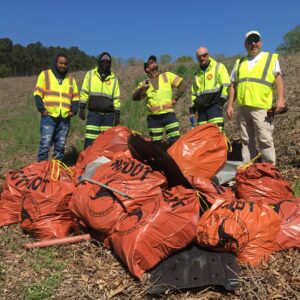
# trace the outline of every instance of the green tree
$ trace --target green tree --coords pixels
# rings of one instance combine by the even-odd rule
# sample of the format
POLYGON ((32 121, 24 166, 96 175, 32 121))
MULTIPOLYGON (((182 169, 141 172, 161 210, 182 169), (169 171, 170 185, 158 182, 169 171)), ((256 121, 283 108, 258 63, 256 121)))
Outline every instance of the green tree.
POLYGON ((11 75, 11 66, 10 68, 11 62, 11 53, 13 45, 12 41, 8 38, 4 38, 0 39, 0 59, 1 73, 1 77, 5 77, 11 75))
POLYGON ((300 52, 300 24, 293 29, 287 33, 285 34, 283 38, 284 42, 277 47, 276 51, 280 52, 281 53, 291 53, 300 52))
POLYGON ((47 52, 44 47, 40 42, 35 42, 37 43, 32 43, 27 46, 26 49, 26 70, 27 74, 25 75, 32 75, 37 74, 42 70, 48 69, 47 68, 49 64, 47 54, 47 52))
POLYGON ((178 58, 177 57, 176 63, 189 63, 194 62, 194 61, 193 57, 189 56, 182 56, 178 58))
POLYGON ((26 48, 20 45, 20 44, 13 45, 13 46, 11 54, 11 64, 12 74, 15 76, 24 76, 26 73, 26 48))
POLYGON ((172 56, 168 54, 162 54, 160 57, 159 62, 160 60, 160 64, 170 64, 172 60, 172 56))
POLYGON ((2 64, 0 64, 0 78, 2 78, 7 77, 11 75, 11 69, 8 67, 2 64))

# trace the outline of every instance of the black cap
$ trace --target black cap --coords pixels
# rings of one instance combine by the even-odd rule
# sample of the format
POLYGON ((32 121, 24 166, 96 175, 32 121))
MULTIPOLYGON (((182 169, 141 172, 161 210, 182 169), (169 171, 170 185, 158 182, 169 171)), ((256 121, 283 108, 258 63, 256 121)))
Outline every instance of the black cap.
POLYGON ((146 68, 148 67, 149 61, 153 61, 157 62, 157 57, 154 55, 150 55, 147 61, 145 62, 144 63, 144 70, 146 73, 146 68))
POLYGON ((147 61, 148 62, 151 60, 157 62, 157 57, 154 55, 150 55, 147 61))

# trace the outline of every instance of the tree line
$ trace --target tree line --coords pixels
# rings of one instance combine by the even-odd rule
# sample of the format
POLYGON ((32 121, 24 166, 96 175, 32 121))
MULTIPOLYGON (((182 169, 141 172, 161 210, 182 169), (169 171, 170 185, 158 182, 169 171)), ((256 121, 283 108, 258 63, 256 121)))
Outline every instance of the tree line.
MULTIPOLYGON (((62 47, 44 47, 41 42, 31 43, 25 47, 19 44, 13 44, 12 40, 8 38, 0 38, 0 77, 19 76, 26 76, 37 75, 42 70, 48 69, 52 66, 55 55, 62 52, 68 56, 70 62, 69 67, 71 72, 90 69, 96 65, 97 57, 88 55, 77 47, 64 48, 62 47)), ((132 57, 130 57, 126 60, 119 57, 112 57, 112 63, 114 66, 119 65, 138 65, 143 63, 143 59, 132 57)), ((161 64, 167 64, 171 63, 173 59, 171 55, 167 54, 164 54, 160 56, 159 60, 161 64)), ((182 56, 177 59, 176 62, 192 62, 193 58, 189 56, 182 56)))
POLYGON ((45 47, 39 42, 29 44, 25 47, 19 44, 15 44, 8 38, 2 38, 0 41, 0 77, 17 76, 28 76, 38 74, 41 70, 50 68, 52 66, 53 60, 56 54, 62 52, 68 56, 70 60, 70 67, 71 71, 85 70, 94 66, 96 62, 96 57, 88 55, 77 47, 66 48, 60 47, 45 47))
MULTIPOLYGON (((19 44, 13 44, 12 40, 8 38, 0 38, 0 77, 17 76, 29 76, 38 74, 41 70, 51 68, 56 53, 63 52, 68 56, 70 61, 70 70, 73 71, 86 70, 95 66, 97 57, 88 55, 77 47, 64 48, 62 47, 45 47, 39 42, 29 44, 25 47, 19 44)), ((298 25, 283 36, 283 42, 277 47, 276 51, 282 54, 287 54, 300 52, 300 25, 298 25)), ((144 63, 142 59, 131 57, 126 60, 122 59, 124 58, 112 57, 112 65, 135 65, 144 63)), ((172 56, 168 54, 162 54, 159 58, 160 64, 170 64, 173 60, 172 56)), ((195 62, 192 56, 181 56, 174 61, 177 63, 184 63, 195 62)))

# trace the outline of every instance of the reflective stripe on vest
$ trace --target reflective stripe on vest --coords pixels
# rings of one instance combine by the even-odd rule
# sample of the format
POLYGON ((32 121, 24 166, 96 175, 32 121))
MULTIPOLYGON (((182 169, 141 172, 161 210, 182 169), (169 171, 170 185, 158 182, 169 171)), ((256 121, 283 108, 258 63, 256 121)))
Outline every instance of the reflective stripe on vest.
POLYGON ((240 69, 243 58, 241 59, 241 63, 239 63, 237 71, 237 85, 240 83, 247 81, 250 82, 254 82, 266 85, 266 86, 271 87, 273 86, 273 83, 266 81, 267 72, 269 68, 271 63, 272 55, 271 53, 268 53, 267 61, 266 62, 262 75, 260 79, 259 78, 247 77, 240 79, 239 78, 240 73, 240 69))
POLYGON ((268 109, 272 107, 273 97, 273 88, 275 80, 275 77, 273 73, 277 57, 277 54, 265 53, 259 58, 257 62, 250 71, 247 58, 242 58, 237 62, 236 77, 237 103, 240 106, 247 106, 251 107, 264 109, 268 109))
POLYGON ((73 97, 73 87, 71 86, 73 83, 73 77, 69 74, 68 80, 67 87, 65 82, 61 83, 63 84, 59 86, 57 82, 56 86, 61 90, 53 90, 55 85, 51 80, 57 80, 54 74, 51 76, 51 70, 44 71, 45 83, 44 97, 43 102, 45 107, 51 116, 56 117, 60 115, 63 117, 67 117, 69 111, 71 107, 71 101, 73 97))
POLYGON ((112 92, 112 94, 111 95, 104 93, 97 92, 91 93, 91 89, 92 79, 93 70, 90 70, 89 73, 89 77, 88 86, 89 90, 88 91, 83 89, 80 91, 88 93, 90 95, 98 96, 102 96, 106 97, 110 99, 116 99, 119 97, 113 97, 116 88, 117 80, 115 76, 113 83, 112 92))
POLYGON ((180 78, 177 79, 175 75, 170 73, 170 77, 168 72, 164 72, 166 73, 161 73, 158 78, 158 88, 156 91, 151 84, 150 87, 146 92, 148 99, 147 103, 148 113, 153 114, 160 114, 164 113, 173 112, 174 111, 172 103, 172 81, 175 82, 176 80, 180 80, 180 78))
MULTIPOLYGON (((219 92, 225 85, 219 87, 215 87, 217 86, 217 77, 220 66, 220 62, 216 63, 215 71, 214 76, 214 88, 212 89, 207 89, 201 92, 202 91, 200 91, 196 93, 192 93, 193 96, 198 96, 206 94, 210 94, 219 92)), ((194 80, 197 84, 199 87, 198 82, 197 75, 195 75, 194 78, 194 80)), ((205 77, 205 74, 204 75, 205 77)))

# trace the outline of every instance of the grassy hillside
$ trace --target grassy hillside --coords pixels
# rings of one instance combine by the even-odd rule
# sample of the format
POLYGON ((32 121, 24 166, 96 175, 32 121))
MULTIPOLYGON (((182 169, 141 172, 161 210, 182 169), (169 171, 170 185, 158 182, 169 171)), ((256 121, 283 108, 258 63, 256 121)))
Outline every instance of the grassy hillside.
MULTIPOLYGON (((0 299, 147 299, 146 291, 149 286, 147 279, 141 283, 133 279, 110 251, 97 244, 86 243, 26 251, 22 247, 23 243, 33 240, 23 233, 17 225, 0 229, 0 299)), ((10 169, 15 169, 35 161, 39 140, 39 115, 35 107, 32 93, 37 77, 0 79, 0 181, 4 179, 5 173, 10 169)), ((271 257, 269 263, 256 269, 243 267, 240 278, 241 286, 235 293, 225 293, 213 288, 200 292, 188 292, 181 294, 167 295, 162 299, 300 299, 300 262, 298 249, 277 253, 271 257)), ((299 152, 300 148, 300 104, 300 55, 281 57, 281 65, 283 72, 289 110, 286 114, 275 117, 275 143, 278 156, 279 167, 298 193, 300 192, 299 152)), ((133 102, 129 97, 139 81, 145 78, 142 65, 130 67, 119 67, 115 71, 120 79, 122 104, 121 123, 132 129, 147 135, 146 127, 145 106, 143 102, 133 102)), ((78 153, 82 150, 84 135, 84 123, 76 116, 73 120, 67 147, 66 159, 69 164, 75 163, 78 153)), ((190 91, 177 104, 176 111, 181 123, 181 133, 185 132, 189 129, 188 110, 190 103, 190 91)), ((175 65, 163 66, 161 70, 171 70, 184 77, 190 85, 197 65, 175 65)), ((231 138, 238 136, 236 122, 225 121, 226 134, 231 138)), ((230 73, 235 60, 232 58, 223 60, 230 73)), ((84 72, 74 73, 80 87, 83 79, 84 72)))

